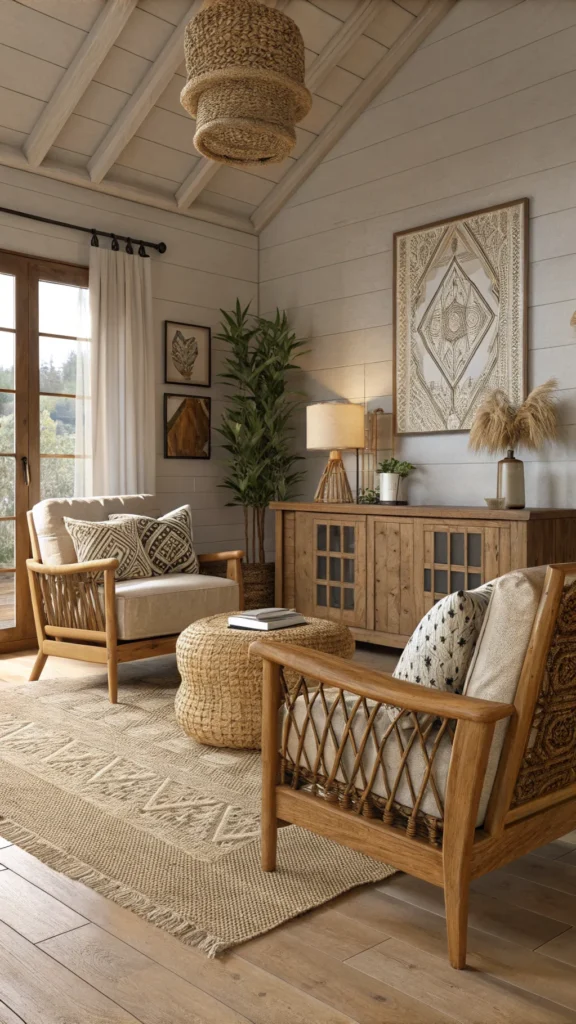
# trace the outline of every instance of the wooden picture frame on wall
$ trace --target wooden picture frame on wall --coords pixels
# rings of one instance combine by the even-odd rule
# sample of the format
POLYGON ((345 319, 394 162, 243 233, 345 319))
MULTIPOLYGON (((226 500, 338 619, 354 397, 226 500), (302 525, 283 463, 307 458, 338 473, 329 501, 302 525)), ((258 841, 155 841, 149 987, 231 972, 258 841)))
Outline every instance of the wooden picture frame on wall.
POLYGON ((396 435, 468 431, 486 393, 500 387, 514 404, 521 404, 527 393, 529 226, 529 199, 523 198, 395 233, 393 237, 393 387, 394 431, 396 435))
POLYGON ((211 329, 208 327, 164 320, 164 349, 165 383, 202 387, 211 387, 211 329))
POLYGON ((164 457, 168 459, 211 459, 211 399, 207 397, 164 393, 164 457))

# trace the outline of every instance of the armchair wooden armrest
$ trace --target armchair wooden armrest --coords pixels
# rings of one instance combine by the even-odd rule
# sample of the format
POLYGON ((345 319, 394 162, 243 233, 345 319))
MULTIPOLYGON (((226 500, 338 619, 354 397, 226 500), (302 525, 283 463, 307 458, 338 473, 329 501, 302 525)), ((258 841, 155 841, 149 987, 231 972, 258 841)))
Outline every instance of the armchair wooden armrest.
POLYGON ((44 575, 59 576, 85 573, 90 574, 94 574, 108 570, 117 570, 119 563, 119 559, 111 558, 79 563, 68 563, 60 565, 46 564, 31 559, 27 559, 27 568, 32 571, 40 573, 44 575))
POLYGON ((244 595, 242 565, 244 554, 243 550, 236 550, 234 551, 215 552, 200 554, 198 556, 198 561, 200 566, 205 566, 212 563, 227 562, 227 567, 226 574, 227 578, 234 580, 237 584, 239 589, 239 610, 244 610, 244 595))
MULTIPOLYGON (((77 658, 106 664, 110 652, 117 647, 117 630, 115 592, 115 574, 120 562, 115 558, 77 563, 68 563, 61 565, 44 564, 34 559, 26 560, 39 652, 30 677, 31 681, 39 678, 47 658, 50 654, 77 658), (104 608, 102 608, 100 586, 103 577, 104 608)), ((111 697, 115 695, 115 674, 112 670, 111 697)))
POLYGON ((367 669, 333 655, 313 651, 294 645, 256 640, 250 646, 250 653, 259 656, 265 661, 285 667, 332 687, 336 687, 362 697, 382 703, 391 704, 408 711, 431 714, 439 717, 481 723, 495 723, 516 713, 514 705, 501 703, 432 689, 397 679, 387 673, 367 669))

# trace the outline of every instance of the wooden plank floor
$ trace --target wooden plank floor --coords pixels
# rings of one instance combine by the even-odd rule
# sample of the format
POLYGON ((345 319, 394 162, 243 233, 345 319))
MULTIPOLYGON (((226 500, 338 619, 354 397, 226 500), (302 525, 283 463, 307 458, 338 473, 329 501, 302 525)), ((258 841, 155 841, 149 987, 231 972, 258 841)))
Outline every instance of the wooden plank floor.
MULTIPOLYGON (((576 1021, 576 832, 472 884, 468 970, 453 972, 446 960, 443 898, 440 890, 403 874, 356 891, 212 961, 76 882, 52 871, 28 854, 0 838, 0 1024, 336 1024, 441 1024, 455 1020, 467 1024, 557 1024, 576 1021)), ((25 682, 34 656, 27 654, 0 657, 0 682, 25 682)), ((46 669, 50 676, 100 675, 85 665, 53 659, 46 669)), ((394 656, 368 647, 356 656, 372 667, 391 668, 394 656)), ((121 679, 158 671, 158 660, 121 667, 121 679)))

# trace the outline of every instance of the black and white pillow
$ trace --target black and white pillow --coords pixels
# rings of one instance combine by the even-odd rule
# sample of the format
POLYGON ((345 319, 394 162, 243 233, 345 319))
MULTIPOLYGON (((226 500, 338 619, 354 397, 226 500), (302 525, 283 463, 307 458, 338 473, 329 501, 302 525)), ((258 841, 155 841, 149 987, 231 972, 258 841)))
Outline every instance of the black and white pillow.
MULTIPOLYGON (((493 583, 488 583, 474 590, 455 592, 440 600, 422 619, 405 647, 393 673, 394 677, 423 686, 456 693, 462 693, 467 672, 481 629, 493 588, 493 583)), ((392 720, 396 719, 399 713, 398 707, 387 705, 387 709, 392 720)), ((412 720, 407 715, 401 722, 408 728, 412 726, 412 720)))
POLYGON ((152 568, 152 574, 156 576, 168 574, 181 573, 199 574, 199 565, 192 539, 192 516, 190 506, 185 505, 157 519, 145 516, 122 513, 109 515, 111 521, 130 520, 136 523, 139 537, 152 568))
POLYGON ((153 574, 152 567, 140 540, 136 523, 128 520, 113 522, 107 521, 95 522, 79 520, 64 517, 64 524, 72 540, 79 563, 109 558, 116 558, 120 561, 116 573, 116 579, 123 580, 141 578, 150 578, 153 574))

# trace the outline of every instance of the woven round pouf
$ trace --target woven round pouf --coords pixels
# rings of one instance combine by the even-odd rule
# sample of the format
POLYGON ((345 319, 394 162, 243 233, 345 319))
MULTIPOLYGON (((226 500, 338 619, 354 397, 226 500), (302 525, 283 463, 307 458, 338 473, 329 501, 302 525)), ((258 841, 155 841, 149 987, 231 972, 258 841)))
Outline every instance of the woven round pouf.
MULTIPOLYGON (((344 625, 308 617, 306 625, 268 632, 227 628, 228 613, 200 620, 187 627, 178 638, 176 651, 178 666, 182 681, 175 699, 176 717, 184 732, 198 741, 211 746, 254 749, 261 746, 262 660, 249 655, 249 646, 255 639, 294 644, 350 659, 356 646, 349 629, 344 625)), ((286 677, 288 685, 297 685, 298 677, 286 677)))

